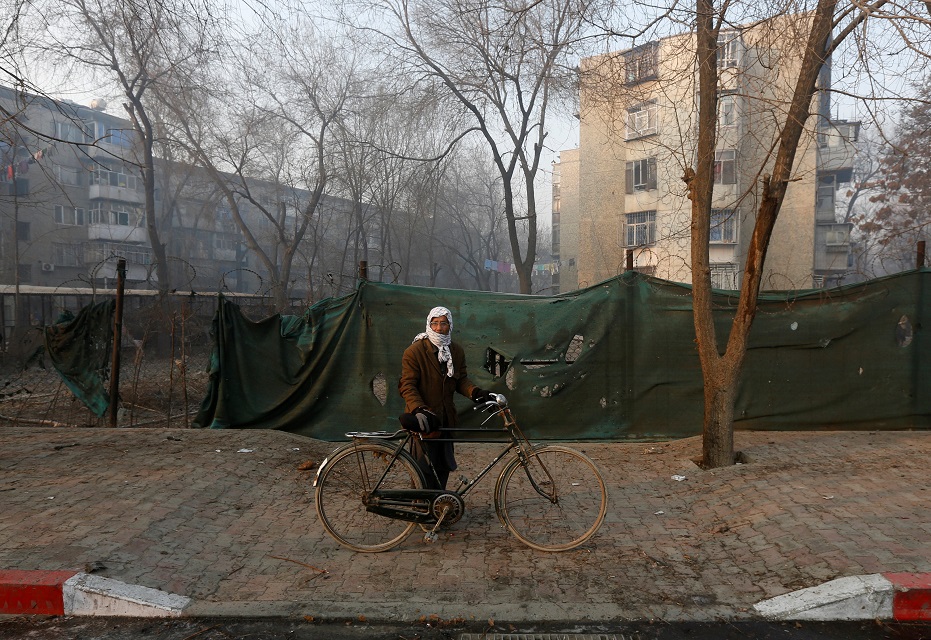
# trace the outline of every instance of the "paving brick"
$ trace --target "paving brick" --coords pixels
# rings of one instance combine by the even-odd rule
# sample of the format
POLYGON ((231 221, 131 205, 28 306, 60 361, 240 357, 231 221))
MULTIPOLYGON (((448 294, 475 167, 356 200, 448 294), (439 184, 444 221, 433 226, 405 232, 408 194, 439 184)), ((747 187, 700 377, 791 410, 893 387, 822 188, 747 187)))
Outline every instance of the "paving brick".
MULTIPOLYGON (((107 568, 100 573, 119 580, 219 602, 250 601, 355 602, 361 610, 386 602, 440 604, 538 601, 579 608, 605 602, 641 617, 660 617, 725 605, 744 609, 759 600, 844 575, 884 571, 931 572, 931 547, 924 463, 931 453, 931 434, 913 432, 737 433, 737 449, 750 453, 753 463, 706 473, 689 462, 701 452, 699 438, 659 444, 664 454, 645 454, 653 444, 581 444, 604 471, 611 497, 606 525, 584 549, 562 554, 539 553, 522 546, 499 525, 492 506, 493 474, 468 497, 466 515, 433 546, 424 546, 418 531, 394 552, 361 555, 342 548, 320 528, 312 503, 311 474, 295 470, 308 457, 321 459, 334 445, 271 431, 116 430, 88 429, 65 433, 56 429, 8 428, 0 429, 0 469, 15 478, 15 491, 4 492, 4 508, 0 516, 0 568, 57 570, 99 561, 107 568), (52 451, 55 444, 80 442, 79 446, 52 451), (689 479, 678 484, 669 477, 679 472, 689 479), (166 446, 166 435, 182 439, 166 446), (328 571, 324 575, 297 562, 328 571)), ((465 475, 472 475, 491 449, 483 445, 461 445, 459 452, 465 475)))

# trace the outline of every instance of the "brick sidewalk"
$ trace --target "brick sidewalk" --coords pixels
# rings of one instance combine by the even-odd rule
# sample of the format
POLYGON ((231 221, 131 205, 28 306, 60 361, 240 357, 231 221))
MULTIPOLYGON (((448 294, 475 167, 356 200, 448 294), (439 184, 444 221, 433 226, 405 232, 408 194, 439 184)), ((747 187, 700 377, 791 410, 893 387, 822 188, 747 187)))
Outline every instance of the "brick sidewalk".
MULTIPOLYGON (((322 531, 312 505, 311 473, 296 470, 307 459, 318 461, 335 445, 272 431, 133 430, 0 428, 0 569, 88 570, 99 564, 95 574, 194 598, 194 612, 231 615, 300 614, 319 618, 416 619, 423 616, 501 621, 740 618, 758 601, 843 576, 889 572, 930 572, 931 556, 927 464, 931 450, 931 432, 737 433, 737 448, 747 455, 749 463, 706 473, 692 463, 701 450, 698 437, 668 444, 576 444, 600 465, 608 482, 610 498, 607 520, 598 535, 582 549, 551 555, 524 547, 499 526, 491 501, 494 477, 486 478, 469 499, 465 517, 429 547, 415 533, 395 552, 359 555, 340 547, 322 531)), ((487 458, 480 445, 463 445, 457 450, 466 475, 487 458)))

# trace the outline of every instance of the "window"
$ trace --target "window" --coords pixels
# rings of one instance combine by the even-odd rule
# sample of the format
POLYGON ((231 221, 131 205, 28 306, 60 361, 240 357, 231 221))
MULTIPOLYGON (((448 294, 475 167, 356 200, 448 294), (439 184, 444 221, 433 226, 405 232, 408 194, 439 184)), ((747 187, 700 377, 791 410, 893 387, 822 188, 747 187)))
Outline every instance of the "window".
POLYGON ((655 243, 655 224, 656 210, 651 211, 644 211, 627 214, 625 223, 626 233, 626 246, 633 247, 646 245, 655 243))
POLYGON ((740 63, 741 44, 740 34, 736 32, 726 32, 718 34, 718 68, 733 68, 738 67, 740 63))
POLYGON ((135 208, 115 203, 112 206, 126 207, 122 209, 106 209, 99 203, 92 209, 88 211, 88 223, 121 226, 138 226, 141 220, 141 217, 135 208))
POLYGON ((736 173, 736 150, 721 150, 715 152, 714 173, 714 184, 737 184, 736 173))
POLYGON ((84 225, 84 208, 56 205, 54 213, 56 223, 65 225, 80 226, 84 225))
POLYGON ((105 242, 85 246, 85 258, 87 263, 97 263, 112 257, 117 256, 125 258, 128 262, 133 264, 150 265, 152 261, 150 251, 144 247, 128 244, 105 242))
POLYGON ((633 106, 628 109, 626 138, 628 140, 657 133, 657 120, 658 108, 655 101, 651 101, 633 106))
POLYGON ((108 128, 102 123, 96 122, 91 125, 95 142, 102 142, 114 145, 123 148, 131 148, 135 134, 131 129, 108 128))
POLYGON ((77 168, 55 165, 53 168, 53 174, 57 182, 61 185, 80 186, 81 184, 82 171, 77 168))
POLYGON ((737 277, 737 265, 732 263, 714 263, 710 265, 712 287, 716 289, 727 290, 738 290, 737 277))
POLYGON ((636 84, 657 77, 658 55, 658 43, 651 42, 624 53, 625 81, 628 84, 636 84))
POLYGON ((31 241, 30 224, 29 222, 17 221, 16 224, 17 236, 17 240, 21 242, 27 242, 31 241))
POLYGON ((625 174, 626 182, 626 193, 631 194, 640 191, 653 190, 657 188, 656 167, 656 158, 648 158, 626 163, 626 170, 625 174))
POLYGON ((98 168, 91 171, 90 182, 93 185, 108 186, 126 188, 137 191, 141 185, 141 181, 135 176, 125 173, 98 168))
POLYGON ((84 265, 83 246, 79 244, 53 243, 52 249, 53 259, 53 265, 61 266, 79 267, 84 265))
POLYGON ((719 96, 718 109, 718 125, 721 129, 737 125, 736 114, 736 101, 735 96, 728 94, 719 96))
POLYGON ((712 209, 711 214, 710 242, 714 243, 729 244, 736 243, 736 222, 737 218, 733 209, 712 209))
POLYGON ((850 240, 850 229, 851 225, 846 223, 827 225, 825 243, 828 248, 847 250, 850 240))
POLYGON ((237 238, 218 236, 215 239, 215 248, 223 250, 238 250, 240 242, 237 238))
POLYGON ((55 122, 55 137, 62 141, 76 143, 85 143, 87 140, 87 132, 84 124, 71 121, 55 122))
POLYGON ((835 205, 835 198, 837 186, 836 183, 836 176, 833 174, 819 176, 818 180, 817 197, 817 209, 822 210, 829 210, 833 212, 835 205))

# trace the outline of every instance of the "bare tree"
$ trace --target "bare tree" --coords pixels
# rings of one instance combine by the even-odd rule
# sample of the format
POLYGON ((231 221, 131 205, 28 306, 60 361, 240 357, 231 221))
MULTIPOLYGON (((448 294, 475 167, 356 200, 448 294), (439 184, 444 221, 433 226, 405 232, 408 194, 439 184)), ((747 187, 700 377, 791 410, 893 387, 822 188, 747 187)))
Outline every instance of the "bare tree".
MULTIPOLYGON (((747 350, 748 338, 757 309, 757 299, 770 240, 795 169, 795 159, 808 124, 813 118, 813 103, 823 69, 832 55, 844 41, 870 20, 892 19, 889 24, 915 22, 918 18, 881 0, 868 5, 847 4, 834 0, 820 0, 806 13, 799 15, 795 28, 806 36, 799 48, 801 58, 791 97, 780 116, 772 149, 772 160, 760 168, 759 201, 745 264, 738 305, 723 350, 714 325, 709 254, 714 164, 718 117, 718 104, 721 68, 718 64, 719 35, 728 23, 728 3, 717 6, 710 0, 697 0, 695 8, 697 46, 696 50, 699 83, 697 152, 694 166, 686 168, 684 177, 691 201, 691 257, 695 330, 704 383, 703 463, 707 468, 734 464, 733 424, 736 393, 747 350)), ((782 13, 796 9, 795 4, 779 8, 782 13)))
POLYGON ((262 16, 257 33, 246 34, 235 48, 236 56, 223 70, 218 69, 208 88, 184 102, 166 102, 174 111, 175 139, 183 141, 224 193, 230 210, 249 250, 257 256, 270 278, 272 295, 279 310, 286 307, 295 281, 291 270, 299 253, 306 264, 309 253, 300 250, 310 224, 330 185, 334 151, 333 131, 345 113, 348 100, 360 93, 362 84, 352 52, 326 40, 317 31, 310 16, 300 13, 284 18, 270 15, 262 16))
MULTIPOLYGON (((136 163, 142 175, 145 195, 144 216, 150 242, 155 259, 159 290, 164 293, 171 288, 165 248, 161 240, 155 201, 155 147, 159 134, 151 111, 155 93, 160 86, 183 86, 191 71, 202 64, 214 46, 215 28, 211 7, 169 0, 158 0, 143 3, 126 0, 107 2, 99 0, 57 0, 53 2, 36 2, 31 5, 35 28, 29 35, 32 52, 46 63, 56 63, 68 68, 76 75, 115 82, 124 108, 137 138, 131 158, 118 158, 136 163)), ((93 132, 93 143, 107 142, 111 132, 93 132)))
POLYGON ((437 239, 446 251, 445 265, 455 277, 457 286, 465 289, 498 290, 499 272, 485 269, 485 261, 500 262, 509 262, 510 255, 505 248, 509 247, 506 233, 503 196, 499 177, 488 160, 484 149, 471 150, 463 149, 453 159, 455 169, 446 173, 447 178, 442 186, 440 194, 440 210, 443 215, 443 225, 448 231, 437 239))
MULTIPOLYGON (((734 407, 762 282, 770 285, 795 256, 789 241, 771 247, 773 232, 795 183, 810 185, 809 200, 791 200, 790 215, 780 227, 795 230, 816 189, 821 138, 835 128, 830 116, 830 63, 843 64, 847 99, 869 98, 865 105, 872 108, 894 95, 895 87, 883 86, 882 66, 894 59, 885 53, 904 49, 921 64, 930 51, 926 15, 914 13, 915 6, 894 5, 881 0, 865 5, 832 0, 754 2, 699 0, 662 9, 641 6, 648 15, 646 25, 623 34, 637 45, 619 53, 588 59, 583 65, 582 119, 623 137, 625 157, 616 158, 606 149, 584 171, 627 169, 623 184, 630 202, 645 210, 666 208, 662 227, 646 217, 657 212, 637 211, 624 223, 622 245, 675 266, 675 280, 691 278, 696 342, 704 382, 703 463, 707 468, 734 464, 734 407), (717 333, 712 285, 712 242, 722 242, 725 225, 730 225, 727 237, 742 265, 739 296, 730 326, 723 336, 717 333), (676 166, 682 171, 678 189, 671 179, 676 166), (741 108, 742 127, 732 116, 741 108), (665 258, 652 248, 662 243, 665 258), (738 235, 736 215, 743 224, 738 235)), ((812 286, 812 263, 791 265, 793 276, 782 278, 791 288, 812 286)), ((814 246, 814 221, 808 216, 805 240, 814 246)), ((606 225, 591 235, 608 237, 606 225)), ((835 223, 834 208, 825 213, 835 223)))
POLYGON ((579 48, 587 24, 597 5, 573 0, 546 0, 530 3, 492 3, 470 0, 443 0, 437 3, 420 0, 394 0, 371 6, 378 15, 361 28, 378 33, 388 45, 406 77, 418 83, 418 88, 438 89, 462 109, 489 148, 502 183, 509 240, 523 293, 531 293, 531 275, 536 257, 537 209, 534 188, 544 150, 548 121, 554 103, 574 89, 576 79, 570 56, 579 48))

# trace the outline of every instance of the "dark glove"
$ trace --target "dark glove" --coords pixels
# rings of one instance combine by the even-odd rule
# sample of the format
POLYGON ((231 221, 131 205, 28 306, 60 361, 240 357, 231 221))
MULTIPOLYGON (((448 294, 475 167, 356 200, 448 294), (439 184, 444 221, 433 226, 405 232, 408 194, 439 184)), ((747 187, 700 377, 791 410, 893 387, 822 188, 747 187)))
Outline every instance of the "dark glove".
POLYGON ((480 403, 495 401, 494 395, 490 392, 477 387, 475 387, 471 393, 471 398, 473 402, 480 403))
POLYGON ((429 433, 435 430, 438 424, 438 420, 435 414, 434 414, 425 407, 420 407, 411 413, 405 413, 399 416, 399 421, 404 429, 416 432, 425 433, 429 433))

